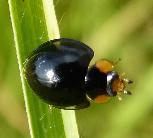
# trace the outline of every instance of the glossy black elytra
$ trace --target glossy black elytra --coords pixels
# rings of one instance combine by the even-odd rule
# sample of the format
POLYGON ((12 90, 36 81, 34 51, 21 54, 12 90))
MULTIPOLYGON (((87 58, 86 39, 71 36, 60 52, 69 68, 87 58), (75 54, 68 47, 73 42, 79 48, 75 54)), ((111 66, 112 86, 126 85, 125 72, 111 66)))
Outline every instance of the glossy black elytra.
POLYGON ((115 71, 114 72, 114 67, 115 63, 112 62, 105 59, 98 60, 94 65, 88 68, 90 62, 94 55, 93 50, 83 43, 72 39, 62 38, 58 39, 52 40, 46 42, 41 45, 30 55, 26 61, 24 68, 25 76, 30 86, 38 96, 46 102, 58 108, 67 109, 80 109, 88 107, 90 104, 90 99, 98 103, 102 103, 106 101, 111 97, 118 96, 122 93, 130 94, 130 92, 125 90, 126 83, 130 83, 133 81, 124 78, 115 71))

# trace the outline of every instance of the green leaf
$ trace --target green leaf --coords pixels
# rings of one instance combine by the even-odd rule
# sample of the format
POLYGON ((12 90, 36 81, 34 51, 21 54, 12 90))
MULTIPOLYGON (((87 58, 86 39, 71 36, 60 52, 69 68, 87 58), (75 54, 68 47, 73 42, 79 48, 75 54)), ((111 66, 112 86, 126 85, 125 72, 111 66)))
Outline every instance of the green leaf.
POLYGON ((23 69, 23 64, 30 53, 38 46, 49 39, 59 38, 59 32, 52 0, 8 0, 13 31, 16 51, 20 73, 26 109, 29 125, 30 133, 32 138, 66 138, 64 137, 71 138, 79 138, 75 116, 74 111, 70 111, 60 110, 52 107, 42 101, 36 96, 35 96, 24 78, 23 69))

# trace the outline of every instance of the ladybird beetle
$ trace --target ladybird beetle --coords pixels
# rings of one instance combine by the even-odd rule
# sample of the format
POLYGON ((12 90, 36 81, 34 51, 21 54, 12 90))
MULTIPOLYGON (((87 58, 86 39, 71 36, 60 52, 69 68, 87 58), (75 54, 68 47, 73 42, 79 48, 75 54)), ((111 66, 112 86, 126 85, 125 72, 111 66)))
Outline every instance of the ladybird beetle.
POLYGON ((41 45, 35 50, 32 53, 27 59, 24 66, 24 71, 26 79, 30 86, 36 94, 42 99, 49 104, 54 106, 58 108, 67 109, 79 109, 86 108, 90 105, 90 101, 94 101, 97 103, 102 103, 107 101, 111 97, 118 96, 122 93, 131 94, 130 92, 125 90, 125 88, 127 83, 132 83, 132 81, 124 78, 115 71, 114 70, 114 65, 116 64, 106 59, 102 59, 97 61, 94 65, 88 68, 90 62, 94 55, 94 53, 92 49, 83 43, 76 40, 65 38, 56 39, 52 40, 46 42, 41 45))

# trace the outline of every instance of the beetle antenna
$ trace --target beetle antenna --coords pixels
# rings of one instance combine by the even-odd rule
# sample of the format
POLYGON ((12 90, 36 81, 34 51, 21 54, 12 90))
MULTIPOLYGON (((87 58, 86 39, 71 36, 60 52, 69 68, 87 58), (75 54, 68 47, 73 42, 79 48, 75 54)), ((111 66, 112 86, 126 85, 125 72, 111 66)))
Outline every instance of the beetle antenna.
POLYGON ((133 94, 129 91, 125 90, 124 90, 124 94, 131 95, 133 94))
POLYGON ((121 59, 120 57, 117 61, 113 62, 113 66, 116 66, 121 60, 121 59))
POLYGON ((123 81, 129 84, 133 83, 133 81, 126 78, 122 79, 125 80, 123 81))

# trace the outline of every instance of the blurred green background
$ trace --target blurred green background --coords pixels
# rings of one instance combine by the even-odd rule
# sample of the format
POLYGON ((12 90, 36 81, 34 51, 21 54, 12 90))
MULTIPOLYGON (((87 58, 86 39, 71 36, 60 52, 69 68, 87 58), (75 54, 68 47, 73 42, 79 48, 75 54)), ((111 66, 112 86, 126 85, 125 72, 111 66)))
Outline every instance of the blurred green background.
MULTIPOLYGON (((90 108, 82 110, 76 111, 76 115, 79 129, 80 137, 85 138, 149 138, 153 137, 153 89, 152 91, 153 83, 153 0, 76 0, 54 0, 55 8, 60 29, 61 37, 73 38, 84 42, 94 49, 95 53, 95 56, 91 64, 96 60, 102 58, 107 58, 113 61, 121 58, 121 62, 117 65, 116 69, 122 73, 125 72, 127 77, 134 80, 134 84, 128 88, 134 94, 131 96, 124 96, 122 101, 120 101, 116 98, 111 99, 110 101, 104 104, 97 104, 93 103, 90 108)), ((1 87, 0 96, 0 138, 28 138, 29 136, 27 120, 25 111, 20 79, 15 51, 12 31, 8 8, 8 4, 6 0, 0 0, 0 69, 0 89, 1 87)))

